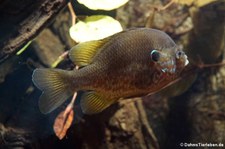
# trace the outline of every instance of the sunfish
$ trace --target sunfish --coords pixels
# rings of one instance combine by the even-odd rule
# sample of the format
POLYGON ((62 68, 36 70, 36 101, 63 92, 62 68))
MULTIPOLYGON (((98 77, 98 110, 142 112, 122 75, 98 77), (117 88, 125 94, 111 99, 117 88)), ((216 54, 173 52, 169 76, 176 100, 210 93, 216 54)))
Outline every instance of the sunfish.
POLYGON ((39 101, 39 107, 41 112, 46 114, 52 111, 58 107, 63 103, 77 91, 81 90, 85 91, 80 102, 80 106, 84 114, 93 114, 101 112, 119 99, 133 97, 139 97, 158 91, 176 79, 185 66, 189 63, 186 55, 166 33, 155 29, 145 28, 137 28, 124 31, 121 32, 101 40, 91 41, 81 43, 73 47, 69 52, 69 57, 81 69, 68 71, 59 69, 45 68, 39 68, 34 70, 32 78, 33 82, 39 89, 43 91, 39 101))

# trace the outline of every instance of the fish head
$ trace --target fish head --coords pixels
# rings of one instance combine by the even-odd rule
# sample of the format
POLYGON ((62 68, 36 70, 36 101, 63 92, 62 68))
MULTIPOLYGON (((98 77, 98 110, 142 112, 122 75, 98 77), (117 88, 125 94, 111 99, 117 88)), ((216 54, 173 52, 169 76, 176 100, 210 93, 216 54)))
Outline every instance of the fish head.
POLYGON ((189 62, 185 53, 181 50, 175 47, 173 48, 159 50, 157 49, 153 49, 150 54, 151 55, 151 59, 158 69, 164 73, 173 74, 174 74, 184 68, 189 62))

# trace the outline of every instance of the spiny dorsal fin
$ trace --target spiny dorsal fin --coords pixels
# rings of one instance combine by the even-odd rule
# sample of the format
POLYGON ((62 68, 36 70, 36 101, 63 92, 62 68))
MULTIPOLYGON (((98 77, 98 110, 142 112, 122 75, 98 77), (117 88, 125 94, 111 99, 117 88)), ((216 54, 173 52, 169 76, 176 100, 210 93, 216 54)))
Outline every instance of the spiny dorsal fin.
POLYGON ((69 56, 70 58, 74 63, 75 64, 79 66, 84 66, 89 65, 92 61, 93 57, 99 52, 101 51, 103 46, 109 41, 112 39, 117 37, 122 34, 127 32, 128 31, 133 30, 137 30, 137 28, 132 28, 130 29, 129 29, 122 31, 110 36, 103 39, 90 41, 85 42, 81 43, 80 43, 72 48, 71 49, 69 52, 69 56))
POLYGON ((68 99, 73 93, 72 88, 71 88, 69 83, 72 75, 70 71, 66 71, 58 69, 47 69, 41 68, 43 69, 35 69, 32 76, 33 83, 41 90, 43 91, 43 92, 39 100, 39 107, 41 112, 45 114, 49 113, 58 107, 68 99))
POLYGON ((84 94, 82 97, 80 104, 82 110, 84 114, 90 114, 88 115, 95 114, 101 112, 108 107, 113 103, 115 102, 115 99, 107 99, 100 95, 99 95, 93 91, 85 93, 84 94))
POLYGON ((72 48, 69 52, 69 56, 70 58, 74 63, 75 64, 79 66, 85 66, 91 63, 93 58, 97 52, 100 52, 101 48, 110 38, 104 38, 106 39, 99 40, 89 41, 81 43, 80 43, 72 48))

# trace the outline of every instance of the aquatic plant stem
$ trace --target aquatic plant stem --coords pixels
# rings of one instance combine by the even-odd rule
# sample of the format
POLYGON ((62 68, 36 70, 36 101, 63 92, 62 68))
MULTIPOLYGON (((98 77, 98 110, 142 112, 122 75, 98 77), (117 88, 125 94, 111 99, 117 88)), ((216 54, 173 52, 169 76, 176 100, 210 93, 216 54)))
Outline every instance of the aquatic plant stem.
POLYGON ((75 25, 76 19, 76 15, 71 3, 70 1, 68 4, 68 7, 71 14, 72 20, 72 26, 75 25))
POLYGON ((176 0, 172 0, 164 6, 158 7, 155 8, 159 11, 161 11, 166 9, 176 2, 176 0))

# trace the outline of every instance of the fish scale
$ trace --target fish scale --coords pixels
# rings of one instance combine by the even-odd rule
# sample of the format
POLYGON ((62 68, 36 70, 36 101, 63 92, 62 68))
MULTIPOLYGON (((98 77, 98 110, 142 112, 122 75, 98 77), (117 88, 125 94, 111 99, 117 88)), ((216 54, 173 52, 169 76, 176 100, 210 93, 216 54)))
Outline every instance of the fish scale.
POLYGON ((188 63, 187 57, 183 51, 177 47, 173 40, 165 33, 156 29, 142 28, 137 28, 124 31, 103 39, 94 41, 90 41, 78 44, 69 51, 69 57, 75 64, 81 67, 79 70, 66 71, 57 69, 36 69, 33 74, 33 81, 36 86, 43 91, 43 93, 39 101, 39 105, 41 112, 48 113, 54 110, 64 102, 75 92, 81 90, 85 91, 80 102, 80 106, 84 114, 93 114, 101 112, 119 99, 133 97, 139 97, 158 91, 178 77, 180 73, 188 63))

